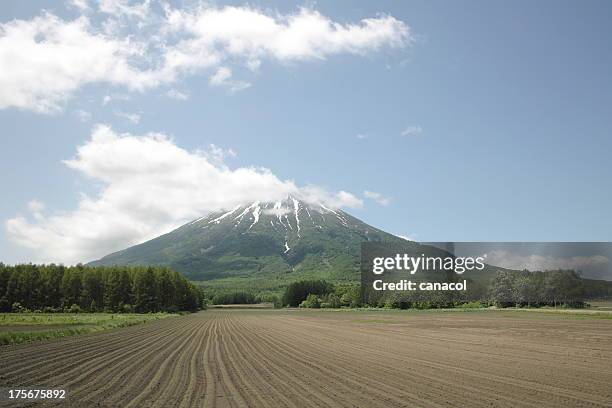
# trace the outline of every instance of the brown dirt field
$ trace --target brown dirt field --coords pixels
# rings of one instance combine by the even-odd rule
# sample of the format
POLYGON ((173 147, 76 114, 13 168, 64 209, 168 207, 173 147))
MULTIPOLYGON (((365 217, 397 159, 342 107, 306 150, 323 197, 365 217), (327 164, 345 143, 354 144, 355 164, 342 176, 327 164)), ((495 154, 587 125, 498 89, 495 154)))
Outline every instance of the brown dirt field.
POLYGON ((65 388, 71 400, 62 406, 85 407, 437 407, 445 406, 476 407, 612 407, 612 320, 525 312, 401 312, 254 310, 210 310, 187 316, 164 319, 133 327, 39 343, 0 347, 0 387, 65 388))
POLYGON ((275 304, 271 303, 259 303, 257 304, 242 304, 220 305, 211 305, 208 307, 215 309, 273 309, 275 304))

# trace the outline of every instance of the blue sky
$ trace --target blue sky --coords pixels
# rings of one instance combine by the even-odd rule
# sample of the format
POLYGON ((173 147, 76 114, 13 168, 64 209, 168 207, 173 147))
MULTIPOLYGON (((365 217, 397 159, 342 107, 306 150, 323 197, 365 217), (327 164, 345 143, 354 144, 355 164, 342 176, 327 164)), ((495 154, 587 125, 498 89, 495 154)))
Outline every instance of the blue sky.
MULTIPOLYGON (((159 147, 174 151, 179 161, 204 157, 236 181, 236 170, 264 166, 282 184, 277 190, 314 185, 333 201, 342 190, 352 197, 336 201, 350 213, 381 229, 425 241, 612 241, 612 164, 612 90, 611 3, 603 1, 574 2, 564 1, 374 2, 320 1, 315 3, 249 2, 248 11, 273 18, 281 25, 302 8, 344 27, 368 18, 409 32, 380 37, 357 43, 351 38, 342 46, 317 31, 317 56, 286 40, 282 48, 265 51, 254 70, 241 54, 205 67, 190 67, 175 77, 145 84, 141 90, 123 79, 108 81, 101 77, 82 81, 53 100, 51 109, 45 86, 56 86, 56 78, 37 84, 40 74, 25 78, 40 88, 25 103, 14 95, 31 90, 29 86, 8 90, 6 84, 25 79, 0 68, 1 138, 0 261, 84 261, 162 232, 197 214, 217 207, 198 194, 192 207, 179 204, 178 216, 157 215, 168 208, 135 209, 144 218, 139 225, 120 224, 122 204, 103 208, 115 233, 104 230, 100 244, 86 233, 99 227, 82 218, 83 194, 90 198, 94 212, 109 186, 124 183, 120 170, 100 174, 104 156, 77 156, 78 146, 94 146, 92 135, 104 124, 115 140, 132 136, 134 143, 145 143, 150 132, 166 134, 159 147), (385 206, 364 195, 365 190, 389 199, 385 206), (126 227, 126 238, 116 234, 126 227), (76 159, 73 167, 62 161, 76 159)), ((89 32, 100 36, 101 24, 125 12, 119 1, 106 1, 116 14, 101 12, 93 2, 87 9, 65 3, 8 1, 0 9, 0 54, 7 64, 6 24, 15 18, 27 24, 46 10, 64 25, 83 15, 89 19, 89 32)), ((153 1, 149 15, 116 17, 122 29, 112 34, 114 42, 138 34, 138 23, 155 32, 152 20, 163 18, 162 8, 153 1)), ((152 153, 144 150, 125 157, 132 165, 149 160, 152 153)), ((194 2, 170 5, 174 11, 194 10, 194 2)), ((208 7, 220 11, 229 3, 242 9, 245 4, 220 2, 208 7)), ((126 175, 140 187, 155 180, 126 175)), ((219 194, 211 182, 210 189, 205 196, 219 194)), ((181 191, 176 200, 192 201, 181 191)), ((155 185, 156 192, 164 196, 163 186, 155 185)), ((87 78, 88 69, 77 74, 87 78)))

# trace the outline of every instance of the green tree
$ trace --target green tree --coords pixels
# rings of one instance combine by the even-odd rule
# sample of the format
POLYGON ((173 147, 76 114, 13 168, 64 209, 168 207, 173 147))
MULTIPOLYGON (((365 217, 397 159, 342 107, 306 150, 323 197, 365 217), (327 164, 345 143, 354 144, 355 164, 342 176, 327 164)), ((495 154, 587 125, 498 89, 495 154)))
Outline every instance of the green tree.
POLYGON ((62 298, 61 285, 65 267, 52 264, 42 268, 41 278, 44 297, 44 306, 55 308, 61 307, 62 303, 62 298))
POLYGON ((531 278, 531 274, 527 271, 515 276, 512 283, 512 295, 516 306, 527 305, 528 307, 532 303, 534 295, 534 291, 533 282, 531 278))
POLYGON ((340 308, 341 306, 341 301, 340 297, 336 294, 334 293, 330 293, 327 297, 327 302, 331 308, 340 308))
POLYGON ((81 299, 82 287, 82 278, 81 280, 82 271, 82 267, 73 267, 65 270, 62 278, 61 285, 62 305, 65 307, 69 307, 74 304, 79 304, 81 299))
POLYGON ((359 286, 355 285, 350 286, 346 287, 345 291, 341 296, 341 301, 342 305, 353 307, 358 307, 362 304, 361 297, 361 290, 359 286))
POLYGON ((334 291, 334 286, 331 284, 323 280, 305 280, 299 281, 290 284, 286 289, 282 300, 284 305, 288 305, 296 308, 301 302, 305 300, 309 294, 312 294, 320 296, 325 295, 334 291))
POLYGON ((11 275, 11 271, 9 267, 6 266, 2 263, 0 263, 0 297, 5 296, 7 291, 8 283, 9 280, 11 275))
POLYGON ((122 305, 130 304, 131 300, 132 282, 127 268, 123 267, 112 267, 106 271, 104 302, 106 308, 112 311, 117 312, 121 311, 122 305))
POLYGON ((8 300, 5 296, 4 296, 0 298, 0 312, 5 313, 10 312, 11 310, 11 305, 8 300))
POLYGON ((499 307, 507 307, 512 305, 515 299, 514 286, 514 278, 511 272, 505 271, 498 271, 492 283, 491 290, 491 298, 494 304, 499 307))
POLYGON ((137 269, 135 272, 133 289, 134 297, 134 304, 136 311, 142 313, 159 311, 158 304, 158 297, 155 273, 152 267, 148 267, 143 269, 137 269))
POLYGON ((35 309, 41 306, 40 298, 42 295, 40 277, 40 273, 37 267, 28 263, 27 265, 18 265, 13 268, 12 272, 7 284, 7 290, 6 294, 7 298, 10 303, 19 302, 23 308, 35 309))
POLYGON ((97 268, 88 268, 83 271, 82 276, 82 285, 81 302, 82 306, 92 312, 97 311, 98 307, 103 305, 104 293, 104 281, 101 270, 97 268))
POLYGON ((319 297, 317 295, 313 294, 309 294, 306 298, 305 300, 300 303, 299 307, 304 308, 320 308, 321 306, 321 301, 319 297))
POLYGON ((176 277, 174 277, 169 269, 165 268, 161 268, 157 273, 157 282, 159 297, 159 303, 161 310, 168 311, 176 307, 177 302, 176 295, 176 288, 175 281, 176 277))

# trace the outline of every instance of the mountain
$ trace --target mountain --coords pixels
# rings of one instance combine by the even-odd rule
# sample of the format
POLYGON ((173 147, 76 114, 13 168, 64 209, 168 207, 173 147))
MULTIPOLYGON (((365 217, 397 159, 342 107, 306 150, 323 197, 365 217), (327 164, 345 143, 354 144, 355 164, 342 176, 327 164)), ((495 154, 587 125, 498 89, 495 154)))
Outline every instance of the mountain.
MULTIPOLYGON (((341 210, 329 208, 322 204, 307 203, 289 195, 285 200, 274 202, 256 202, 236 207, 232 210, 213 213, 188 223, 171 232, 146 242, 106 256, 89 265, 159 265, 168 266, 207 287, 279 292, 290 282, 302 279, 323 279, 336 283, 360 281, 361 242, 373 242, 381 245, 367 245, 368 250, 376 249, 377 256, 392 256, 399 253, 407 253, 413 256, 446 257, 451 254, 446 249, 408 241, 373 227, 341 210)), ((468 279, 473 293, 485 291, 497 271, 506 269, 486 264, 482 271, 474 270, 459 276, 434 271, 415 275, 411 279, 434 281, 454 278, 468 279)), ((584 280, 588 297, 609 296, 611 282, 584 280)), ((387 272, 387 278, 394 277, 387 272)), ((406 278, 399 273, 398 278, 406 278)))
POLYGON ((285 200, 274 202, 255 202, 223 212, 213 213, 184 225, 169 233, 146 242, 106 256, 91 265, 167 265, 196 281, 207 281, 222 286, 240 287, 258 285, 262 289, 272 289, 283 286, 288 281, 306 278, 323 278, 333 281, 355 281, 359 279, 360 243, 366 241, 407 242, 402 239, 373 227, 342 211, 329 208, 322 204, 310 204, 289 195, 285 200))

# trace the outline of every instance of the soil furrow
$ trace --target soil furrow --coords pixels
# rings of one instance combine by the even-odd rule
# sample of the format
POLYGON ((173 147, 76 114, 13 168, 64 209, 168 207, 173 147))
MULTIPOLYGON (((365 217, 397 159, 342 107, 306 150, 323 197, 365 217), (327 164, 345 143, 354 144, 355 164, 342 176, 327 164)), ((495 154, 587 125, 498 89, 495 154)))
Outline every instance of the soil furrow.
POLYGON ((211 310, 110 331, 0 348, 0 385, 6 387, 67 388, 68 402, 46 401, 42 403, 0 401, 0 406, 25 407, 53 406, 64 407, 234 407, 291 408, 314 407, 439 407, 443 406, 504 407, 612 407, 612 319, 573 319, 553 315, 494 313, 427 313, 343 312, 288 310, 211 310))

